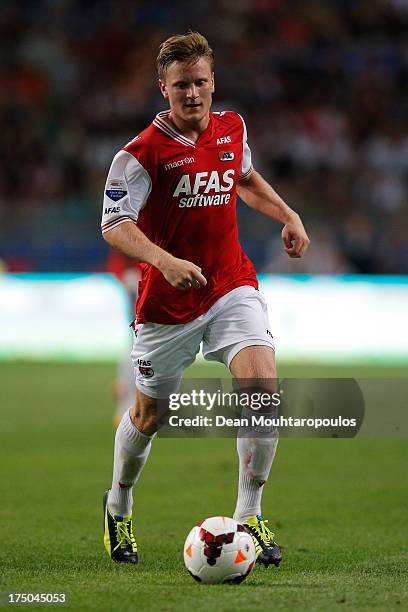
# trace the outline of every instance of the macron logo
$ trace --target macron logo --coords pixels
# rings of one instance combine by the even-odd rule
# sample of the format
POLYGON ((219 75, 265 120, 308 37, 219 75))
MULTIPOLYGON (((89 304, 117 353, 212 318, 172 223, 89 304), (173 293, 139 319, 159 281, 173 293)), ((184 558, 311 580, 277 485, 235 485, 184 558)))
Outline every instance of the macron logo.
POLYGON ((195 159, 192 157, 186 157, 186 158, 172 162, 169 163, 164 166, 164 169, 167 171, 174 168, 185 165, 186 164, 194 163, 195 159))
POLYGON ((230 136, 226 136, 217 139, 217 145, 225 144, 230 143, 231 143, 231 138, 230 136))

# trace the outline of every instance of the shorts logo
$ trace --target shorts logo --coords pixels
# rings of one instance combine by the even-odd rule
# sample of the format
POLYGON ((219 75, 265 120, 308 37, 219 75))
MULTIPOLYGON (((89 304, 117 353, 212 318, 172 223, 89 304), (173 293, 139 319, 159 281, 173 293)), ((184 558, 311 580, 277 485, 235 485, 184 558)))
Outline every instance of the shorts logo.
POLYGON ((125 181, 118 179, 112 179, 107 182, 105 194, 112 200, 116 202, 121 199, 127 194, 127 190, 126 186, 125 181))
POLYGON ((219 152, 219 159, 222 161, 230 161, 234 159, 234 153, 230 151, 223 151, 219 152))
POLYGON ((146 378, 152 378, 154 374, 154 369, 150 367, 151 365, 151 361, 149 360, 138 359, 137 361, 139 368, 139 370, 140 374, 146 378))
POLYGON ((153 377, 154 373, 154 371, 151 367, 147 367, 139 366, 139 370, 140 374, 146 378, 150 378, 153 377))

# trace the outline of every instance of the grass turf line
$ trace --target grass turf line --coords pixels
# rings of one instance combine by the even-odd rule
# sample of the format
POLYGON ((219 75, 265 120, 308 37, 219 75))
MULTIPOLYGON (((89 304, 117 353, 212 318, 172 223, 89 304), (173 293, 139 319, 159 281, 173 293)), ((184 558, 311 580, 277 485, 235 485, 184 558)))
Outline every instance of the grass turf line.
MULTIPOLYGON (((401 440, 367 440, 282 439, 263 501, 264 512, 272 521, 286 558, 278 570, 257 568, 241 586, 226 585, 200 586, 193 582, 184 569, 181 550, 188 530, 201 518, 217 514, 231 515, 235 504, 237 459, 233 439, 157 439, 135 494, 135 524, 141 564, 136 568, 112 564, 104 551, 102 541, 101 497, 110 480, 113 436, 109 390, 115 367, 107 365, 25 364, 2 364, 0 377, 2 422, 0 445, 0 480, 2 484, 1 525, 1 591, 28 592, 69 592, 69 606, 75 610, 179 610, 254 611, 265 608, 286 610, 403 609, 407 607, 405 493, 401 472, 405 442, 401 440)), ((208 370, 200 370, 192 375, 208 377, 208 370)), ((325 376, 326 370, 321 369, 309 375, 325 376)))

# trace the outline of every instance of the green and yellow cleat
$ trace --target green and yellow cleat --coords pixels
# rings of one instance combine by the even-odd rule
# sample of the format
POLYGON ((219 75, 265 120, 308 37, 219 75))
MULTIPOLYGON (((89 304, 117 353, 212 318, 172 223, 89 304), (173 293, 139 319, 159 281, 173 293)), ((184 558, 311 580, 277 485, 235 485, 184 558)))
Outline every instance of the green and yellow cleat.
POLYGON ((132 516, 124 517, 116 515, 112 515, 107 506, 107 501, 109 490, 104 495, 103 500, 104 522, 104 545, 110 557, 117 562, 137 564, 138 560, 137 547, 132 528, 132 516))
POLYGON ((274 540, 274 533, 266 526, 267 520, 263 520, 261 514, 250 518, 245 521, 244 525, 252 535, 256 550, 256 562, 267 567, 272 564, 278 566, 282 559, 282 555, 280 547, 274 540))

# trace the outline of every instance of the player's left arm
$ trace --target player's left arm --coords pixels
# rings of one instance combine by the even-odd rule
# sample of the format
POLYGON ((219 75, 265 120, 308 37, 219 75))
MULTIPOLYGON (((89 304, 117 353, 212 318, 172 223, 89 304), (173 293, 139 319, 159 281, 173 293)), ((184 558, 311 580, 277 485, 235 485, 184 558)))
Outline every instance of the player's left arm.
POLYGON ((240 198, 250 207, 267 216, 284 224, 282 231, 282 237, 285 252, 292 258, 300 258, 305 252, 310 242, 302 222, 298 214, 285 203, 284 201, 256 170, 252 169, 248 176, 239 182, 237 188, 237 192, 240 198))

